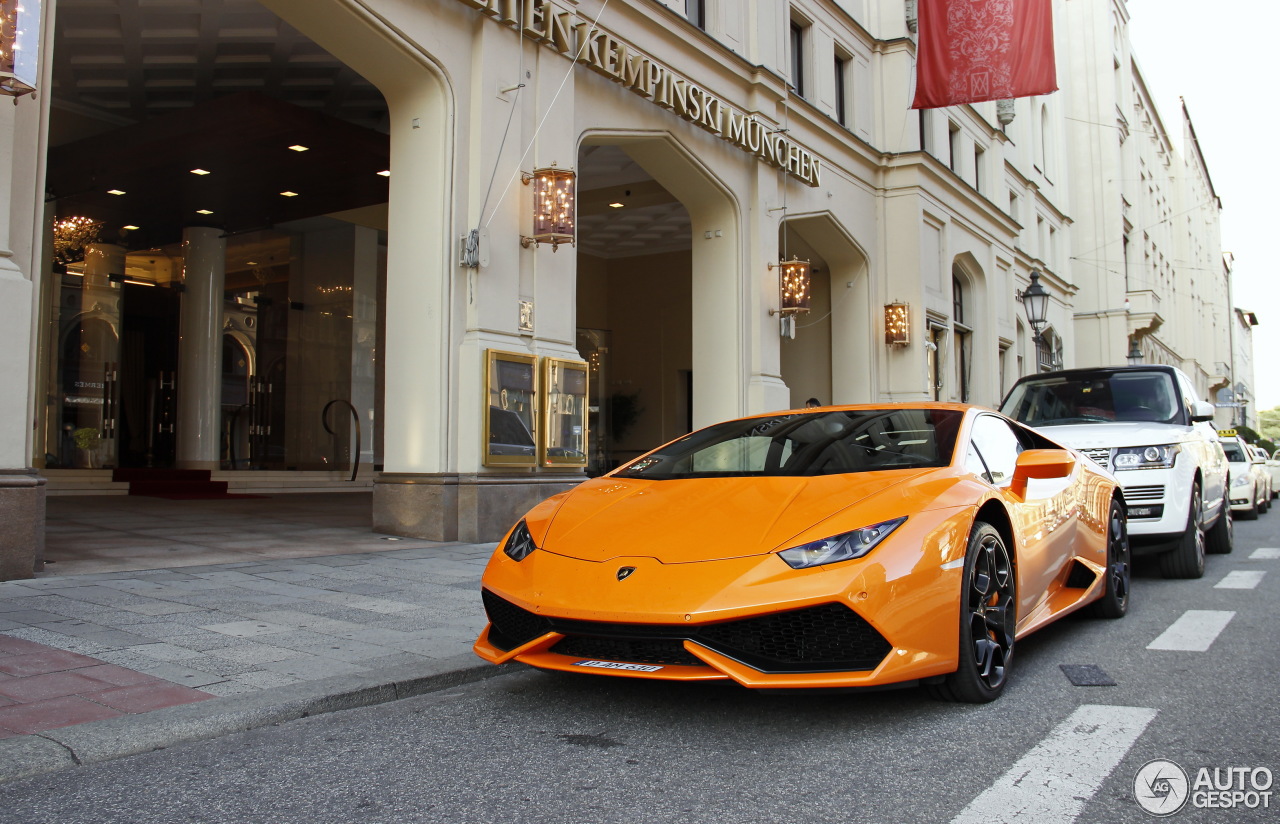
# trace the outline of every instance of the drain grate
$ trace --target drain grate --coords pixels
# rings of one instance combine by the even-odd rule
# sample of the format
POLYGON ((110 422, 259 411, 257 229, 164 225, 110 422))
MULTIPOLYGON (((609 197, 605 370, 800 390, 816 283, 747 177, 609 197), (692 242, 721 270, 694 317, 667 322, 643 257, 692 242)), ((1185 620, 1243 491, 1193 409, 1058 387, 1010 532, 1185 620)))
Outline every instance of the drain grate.
POLYGON ((1084 665, 1074 665, 1064 664, 1059 667, 1074 686, 1117 686, 1116 682, 1103 670, 1099 666, 1090 664, 1084 665))

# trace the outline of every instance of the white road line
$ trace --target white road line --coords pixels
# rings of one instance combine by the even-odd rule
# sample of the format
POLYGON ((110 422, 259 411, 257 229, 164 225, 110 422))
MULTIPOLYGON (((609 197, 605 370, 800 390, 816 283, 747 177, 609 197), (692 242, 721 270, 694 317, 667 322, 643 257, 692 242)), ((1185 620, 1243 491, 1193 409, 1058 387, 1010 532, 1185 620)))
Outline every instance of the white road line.
POLYGON ((1158 637, 1146 647, 1152 650, 1191 651, 1207 651, 1209 647, 1234 616, 1234 611, 1188 610, 1158 637))
POLYGON ((1083 705, 1078 708, 954 818, 951 824, 990 824, 994 822, 1034 822, 1038 824, 1068 824, 1074 820, 1157 714, 1157 709, 1101 705, 1083 705))
POLYGON ((1268 547, 1262 547, 1255 550, 1249 557, 1252 560, 1273 560, 1280 559, 1280 548, 1268 547))
POLYGON ((1216 584, 1214 588, 1231 589, 1254 589, 1259 585, 1265 575, 1265 571, 1232 571, 1216 584))

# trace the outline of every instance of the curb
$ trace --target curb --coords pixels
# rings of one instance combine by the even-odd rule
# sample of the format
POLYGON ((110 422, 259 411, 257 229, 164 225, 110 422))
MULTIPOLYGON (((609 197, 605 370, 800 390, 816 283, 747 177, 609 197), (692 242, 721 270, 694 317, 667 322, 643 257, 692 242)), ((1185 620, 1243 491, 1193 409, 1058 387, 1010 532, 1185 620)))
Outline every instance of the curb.
POLYGON ((183 743, 199 741, 328 712, 371 706, 479 681, 525 669, 519 664, 492 665, 467 654, 448 657, 425 666, 417 664, 370 675, 348 675, 158 710, 136 715, 128 715, 0 740, 0 783, 144 753, 183 743))

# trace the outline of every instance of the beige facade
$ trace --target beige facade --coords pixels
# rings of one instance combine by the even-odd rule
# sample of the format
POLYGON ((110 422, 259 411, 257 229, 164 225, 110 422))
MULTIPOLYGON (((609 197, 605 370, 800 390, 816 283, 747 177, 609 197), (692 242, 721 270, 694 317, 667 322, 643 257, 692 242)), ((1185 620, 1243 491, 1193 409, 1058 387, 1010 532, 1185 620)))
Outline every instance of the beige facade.
MULTIPOLYGON (((284 452, 319 460, 317 405, 348 394, 368 428, 363 448, 380 470, 374 486, 374 524, 381 531, 445 540, 494 540, 532 503, 582 480, 582 468, 490 465, 486 366, 491 351, 588 363, 594 388, 588 442, 594 469, 604 469, 698 426, 737 415, 822 403, 938 399, 994 405, 1017 376, 1041 368, 1122 361, 1128 334, 1146 329, 1145 346, 1186 359, 1205 341, 1174 339, 1139 321, 1159 290, 1126 288, 1078 266, 1082 248, 1105 247, 1121 207, 1091 189, 1091 178, 1116 179, 1128 156, 1114 131, 1097 173, 1081 171, 1088 144, 1075 133, 1081 102, 1065 93, 1018 100, 1003 124, 995 102, 919 113, 908 109, 914 81, 913 19, 902 0, 665 3, 648 0, 261 0, 262 7, 374 86, 385 100, 391 174, 384 208, 324 215, 348 228, 292 224, 290 288, 347 300, 318 307, 288 295, 306 325, 322 307, 350 321, 328 349, 290 348, 289 381, 309 375, 284 452), (521 244, 531 232, 532 191, 521 174, 552 165, 577 171, 576 245, 521 244), (811 261, 813 306, 786 335, 779 317, 779 261, 794 257, 811 261), (1039 347, 1018 299, 1034 269, 1053 298, 1039 347), (886 307, 909 306, 909 343, 886 343, 886 307), (315 364, 341 350, 340 380, 315 364), (1079 208, 1096 211, 1081 233, 1079 208)), ((3 375, 0 466, 12 470, 0 494, 37 533, 42 519, 36 490, 46 444, 36 445, 51 349, 39 343, 52 287, 41 196, 48 100, 56 92, 3 109, 8 200, 8 267, 0 267, 3 375)), ((1075 82, 1077 46, 1062 23, 1083 3, 1055 2, 1063 89, 1075 82)), ((256 309, 246 299, 225 310, 221 326, 249 342, 244 322, 256 309)), ((1217 254, 1216 240, 1184 250, 1160 234, 1151 248, 1167 257, 1217 254)), ((1163 189, 1145 208, 1183 207, 1163 189)), ((219 464, 218 452, 192 447, 191 460, 219 464)), ((235 43, 246 66, 255 43, 235 43)), ((1175 174, 1156 161, 1159 186, 1175 174)), ((1201 162, 1192 177, 1211 190, 1201 162)), ((28 540, 5 525, 3 541, 28 540)))
POLYGON ((1170 123, 1156 107, 1151 89, 1128 39, 1129 17, 1125 0, 1067 4, 1057 19, 1073 45, 1065 54, 1068 67, 1062 97, 1069 113, 1067 124, 1073 178, 1070 207, 1073 220, 1071 269, 1079 290, 1074 302, 1076 361, 1081 364, 1123 364, 1134 343, 1146 362, 1174 365, 1188 373, 1205 399, 1216 400, 1219 390, 1239 381, 1252 385, 1252 373, 1232 369, 1232 326, 1234 322, 1229 269, 1224 263, 1220 232, 1222 208, 1185 105, 1170 123))

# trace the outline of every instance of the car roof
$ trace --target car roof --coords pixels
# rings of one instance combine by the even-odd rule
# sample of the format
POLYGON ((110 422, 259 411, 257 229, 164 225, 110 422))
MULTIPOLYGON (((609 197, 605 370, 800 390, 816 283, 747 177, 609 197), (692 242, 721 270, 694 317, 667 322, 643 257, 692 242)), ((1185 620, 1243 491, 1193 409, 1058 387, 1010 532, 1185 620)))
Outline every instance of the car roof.
POLYGON ((1162 364, 1146 364, 1148 365, 1086 367, 1037 373, 1022 376, 1015 382, 1020 383, 1053 378, 1074 378, 1088 375, 1136 373, 1149 372, 1162 372, 1173 375, 1179 374, 1180 370, 1175 367, 1162 364))

